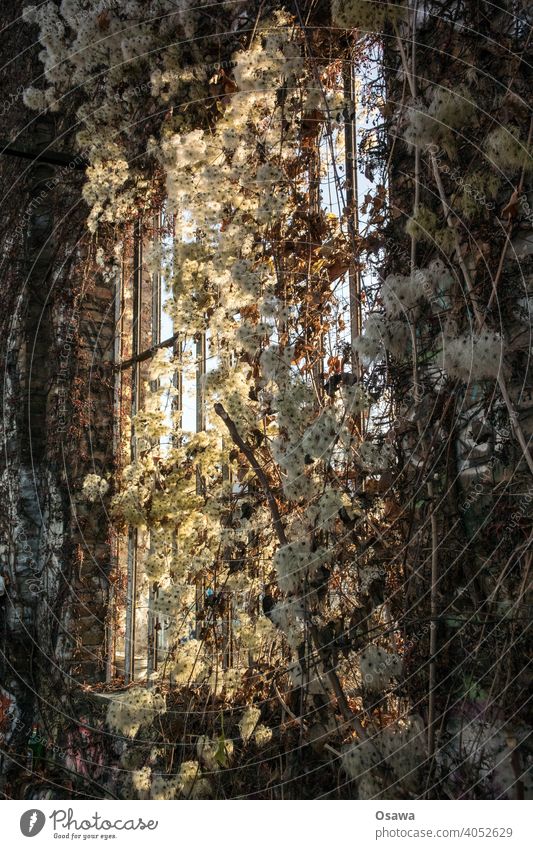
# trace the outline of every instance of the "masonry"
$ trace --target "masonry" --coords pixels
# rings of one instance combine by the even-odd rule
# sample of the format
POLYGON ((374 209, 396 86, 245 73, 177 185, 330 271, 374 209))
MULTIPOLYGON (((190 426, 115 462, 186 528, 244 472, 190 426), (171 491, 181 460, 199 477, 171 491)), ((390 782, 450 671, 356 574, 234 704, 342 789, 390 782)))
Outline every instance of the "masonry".
POLYGON ((20 3, 5 2, 0 13, 2 28, 7 28, 11 37, 2 39, 2 64, 11 69, 5 78, 5 122, 11 129, 11 144, 26 152, 43 153, 44 161, 0 156, 0 177, 3 206, 1 241, 2 307, 0 313, 1 332, 2 400, 0 487, 3 506, 0 535, 0 618, 2 637, 0 660, 0 739, 2 743, 0 787, 7 786, 21 766, 32 723, 46 728, 54 742, 65 731, 56 728, 60 714, 65 727, 76 727, 78 711, 69 709, 80 696, 80 685, 104 680, 106 673, 106 620, 112 562, 108 523, 104 511, 80 501, 82 482, 87 473, 112 468, 113 360, 114 320, 113 281, 103 277, 95 263, 85 226, 87 211, 81 195, 83 170, 46 163, 46 152, 68 153, 73 145, 74 112, 35 117, 23 105, 20 91, 41 73, 31 31, 18 20, 20 3))

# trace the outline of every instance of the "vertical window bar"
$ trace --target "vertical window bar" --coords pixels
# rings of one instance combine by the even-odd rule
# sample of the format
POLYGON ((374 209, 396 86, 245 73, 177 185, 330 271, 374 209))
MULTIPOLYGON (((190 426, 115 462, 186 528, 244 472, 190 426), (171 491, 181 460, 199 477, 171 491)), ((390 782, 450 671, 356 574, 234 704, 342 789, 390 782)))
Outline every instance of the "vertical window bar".
POLYGON ((203 333, 199 334, 196 343, 196 358, 197 362, 196 371, 196 432, 200 432, 206 430, 206 418, 205 397, 203 382, 206 371, 206 335, 204 331, 203 333))
MULTIPOLYGON (((122 262, 120 272, 116 273, 114 281, 114 343, 113 356, 115 368, 113 395, 113 458, 117 461, 119 457, 121 441, 120 421, 122 385, 122 372, 117 368, 122 358, 122 313, 124 278, 124 263, 122 262)), ((113 583, 110 583, 109 608, 107 630, 107 648, 106 681, 110 682, 116 673, 117 627, 116 616, 116 596, 113 583)), ((114 568, 118 568, 120 552, 119 537, 114 533, 112 543, 112 559, 114 568)))
MULTIPOLYGON (((206 429, 206 414, 204 384, 203 378, 206 372, 206 334, 203 332, 198 335, 196 342, 196 391, 195 404, 196 420, 195 425, 197 433, 206 429)), ((201 624, 201 620, 203 613, 205 594, 205 590, 203 586, 203 581, 196 582, 195 599, 196 616, 195 629, 195 633, 198 634, 201 624)), ((201 479, 198 467, 196 470, 196 490, 197 494, 201 494, 201 479)))
MULTIPOLYGON (((318 215, 321 207, 320 168, 321 163, 320 154, 320 135, 318 135, 311 151, 308 172, 308 187, 309 205, 312 213, 318 215)), ((313 365, 312 374, 312 378, 318 399, 323 399, 324 348, 324 334, 321 332, 319 337, 318 350, 319 355, 313 365)), ((308 287, 313 288, 314 282, 312 278, 312 262, 313 252, 316 247, 309 236, 309 266, 310 278, 308 281, 308 287)), ((307 338, 306 343, 310 342, 307 338)))
MULTIPOLYGON (((137 528, 130 528, 128 534, 126 621, 125 634, 125 682, 128 683, 135 679, 135 624, 137 581, 137 528)), ((132 357, 136 357, 140 353, 141 331, 141 318, 142 250, 142 225, 140 220, 135 222, 133 234, 133 305, 132 328, 132 357)), ((139 409, 140 387, 140 362, 135 362, 132 368, 132 382, 131 415, 133 419, 139 409)), ((132 422, 130 447, 131 461, 136 458, 136 448, 134 431, 132 422)))
MULTIPOLYGON (((147 675, 157 670, 158 660, 158 635, 160 631, 160 621, 154 610, 154 606, 157 595, 157 585, 150 581, 148 601, 148 642, 147 675)), ((162 277, 161 269, 152 273, 151 284, 151 293, 152 297, 151 310, 151 341, 153 346, 157 345, 161 340, 162 277)), ((153 219, 153 241, 159 243, 161 238, 162 217, 160 213, 153 219)), ((152 542, 150 538, 150 553, 153 549, 152 542)), ((151 389, 156 390, 157 386, 153 385, 151 389)))
POLYGON ((173 407, 175 412, 177 412, 176 423, 177 427, 181 429, 183 426, 183 376, 182 372, 183 358, 183 345, 182 340, 178 338, 175 342, 173 348, 173 355, 178 366, 173 376, 173 385, 176 391, 175 397, 173 401, 173 407))
MULTIPOLYGON (((345 124, 346 197, 347 202, 349 235, 353 250, 356 245, 356 238, 359 232, 358 187, 357 162, 357 131, 355 81, 353 64, 350 60, 349 66, 344 72, 344 90, 345 98, 348 104, 348 114, 345 124)), ((361 331, 361 284, 359 266, 355 262, 350 264, 349 275, 350 335, 352 350, 352 364, 353 374, 360 374, 360 365, 354 353, 355 342, 361 331)))

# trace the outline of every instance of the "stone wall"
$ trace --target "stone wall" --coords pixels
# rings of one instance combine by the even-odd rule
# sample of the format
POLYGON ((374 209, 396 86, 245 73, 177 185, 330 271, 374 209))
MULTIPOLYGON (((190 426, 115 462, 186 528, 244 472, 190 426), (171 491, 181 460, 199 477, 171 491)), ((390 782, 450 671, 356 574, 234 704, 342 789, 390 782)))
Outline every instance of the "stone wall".
MULTIPOLYGON (((5 155, 0 156, 0 183, 2 195, 0 313, 0 361, 2 366, 0 488, 3 507, 0 528, 0 682, 2 697, 0 732, 3 775, 12 775, 23 761, 25 744, 34 722, 53 730, 51 739, 78 719, 68 708, 82 684, 106 678, 106 624, 111 556, 108 521, 104 505, 88 505, 79 497, 85 475, 113 467, 112 419, 113 399, 114 280, 104 277, 94 262, 94 250, 84 226, 87 210, 81 198, 83 170, 5 155)), ((42 73, 31 29, 19 22, 20 2, 5 2, 0 13, 1 23, 11 35, 2 41, 2 59, 13 72, 4 79, 4 125, 10 128, 9 144, 21 150, 67 152, 73 149, 74 104, 63 113, 36 117, 24 107, 20 91, 42 73)))

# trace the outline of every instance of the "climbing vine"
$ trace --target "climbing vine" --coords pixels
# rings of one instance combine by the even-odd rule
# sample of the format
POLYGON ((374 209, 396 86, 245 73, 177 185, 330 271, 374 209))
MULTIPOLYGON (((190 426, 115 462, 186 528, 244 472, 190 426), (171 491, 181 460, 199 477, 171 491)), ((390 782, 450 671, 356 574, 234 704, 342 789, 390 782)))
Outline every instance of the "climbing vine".
MULTIPOLYGON (((481 545, 474 554, 475 524, 468 461, 487 442, 494 448, 490 483, 501 487, 506 510, 513 501, 504 469, 522 487, 533 469, 523 402, 530 337, 529 287, 512 238, 529 224, 523 200, 532 169, 531 125, 519 70, 510 69, 509 89, 496 93, 478 55, 454 57, 446 71, 431 57, 429 15, 439 4, 333 1, 331 10, 263 5, 256 15, 222 2, 209 22, 193 4, 65 1, 26 9, 26 21, 39 25, 46 87, 26 89, 25 102, 36 109, 58 110, 72 87, 77 88, 77 144, 89 162, 84 194, 102 268, 115 269, 120 250, 109 249, 111 231, 164 206, 174 232, 151 250, 146 267, 172 280, 168 308, 178 344, 151 357, 145 407, 132 418, 136 452, 115 480, 89 474, 81 496, 90 501, 107 499, 117 532, 138 527, 149 539, 141 568, 154 591, 154 610, 171 623, 169 656, 147 683, 113 692, 106 723, 124 743, 121 762, 130 772, 125 793, 154 798, 210 796, 226 780, 236 793, 238 764, 246 777, 252 749, 264 765, 287 745, 286 776, 295 777, 302 748, 324 770, 339 765, 361 798, 457 794, 458 766, 472 772, 466 780, 511 786, 516 764, 494 712, 485 656, 450 682, 444 661, 459 652, 456 632, 511 644, 524 590, 527 535, 519 516, 520 539, 505 539, 493 562, 481 545), (345 82, 351 67, 361 76, 356 105, 365 104, 368 121, 358 142, 370 186, 361 209, 366 225, 357 229, 343 149, 345 129, 355 108, 345 82), (201 385, 208 423, 199 433, 183 429, 183 409, 162 403, 176 392, 174 375, 194 373, 191 343, 205 337, 209 367, 201 385), (346 281, 364 324, 346 334, 346 281), (179 712, 191 715, 175 761, 172 737, 179 712), (367 62, 378 53, 391 78, 385 90, 367 62), (455 729, 465 722, 472 742, 466 755, 455 729), (477 766, 480 751, 499 765, 490 775, 477 766), (334 211, 323 201, 327 181, 339 198, 334 211), (220 626, 232 621, 232 662, 220 626), (473 586, 478 610, 465 604, 473 586), (448 588, 459 580, 459 598, 448 588)), ((455 25, 442 9, 436 28, 447 34, 455 25)), ((520 742, 526 732, 518 716, 512 730, 520 742)), ((505 711, 511 693, 504 689, 498 709, 505 711)))

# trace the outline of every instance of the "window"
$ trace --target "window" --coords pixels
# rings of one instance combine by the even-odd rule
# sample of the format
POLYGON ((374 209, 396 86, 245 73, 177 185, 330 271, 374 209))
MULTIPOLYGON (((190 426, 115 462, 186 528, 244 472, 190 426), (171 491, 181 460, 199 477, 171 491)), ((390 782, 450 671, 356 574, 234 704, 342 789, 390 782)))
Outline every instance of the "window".
MULTIPOLYGON (((119 473, 135 460, 141 447, 132 427, 135 416, 143 412, 149 402, 150 367, 154 354, 165 349, 173 354, 173 393, 162 400, 163 415, 174 420, 173 440, 181 440, 180 432, 197 433, 210 428, 204 397, 204 378, 216 362, 212 355, 209 336, 201 332, 191 339, 176 331, 165 307, 172 294, 168 277, 175 249, 173 220, 163 212, 148 221, 136 222, 124 243, 122 267, 116 294, 116 326, 115 447, 119 473)), ((131 525, 115 541, 117 572, 112 626, 109 631, 112 647, 109 676, 124 676, 126 682, 145 680, 172 657, 169 620, 158 612, 158 583, 147 578, 144 565, 153 545, 149 531, 131 525)), ((315 244, 310 241, 308 287, 336 292, 335 314, 325 315, 321 349, 315 352, 313 369, 307 376, 322 396, 327 376, 336 373, 331 361, 343 362, 343 353, 360 329, 360 283, 358 270, 310 264, 316 263, 315 244)), ((212 650, 214 670, 249 664, 252 658, 244 654, 235 633, 244 613, 255 619, 257 602, 217 584, 216 562, 211 577, 198 579, 194 591, 194 616, 187 640, 208 637, 212 650)), ((308 185, 310 197, 317 212, 321 206, 337 217, 342 217, 344 204, 353 209, 357 203, 357 182, 354 161, 355 118, 346 134, 347 144, 343 153, 344 129, 311 136, 309 147, 308 185), (344 165, 338 171, 338 159, 344 155, 344 165)), ((230 571, 241 569, 239 550, 226 551, 221 545, 220 559, 230 564, 230 571)), ((237 479, 232 482, 227 471, 234 504, 245 503, 246 490, 237 479)), ((259 564, 257 578, 264 587, 270 580, 259 564)), ((243 552, 254 549, 253 540, 243 541, 243 552)), ((197 476, 196 491, 201 495, 203 481, 197 476)), ((159 452, 164 453, 170 447, 161 440, 159 452)), ((352 237, 356 234, 357 218, 353 214, 352 237)), ((358 366, 346 359, 347 370, 358 366)), ((252 558, 260 564, 261 559, 257 551, 252 558)), ((342 88, 344 84, 341 74, 337 84, 342 88)))
MULTIPOLYGON (((155 351, 178 345, 172 333, 172 324, 163 307, 168 296, 168 284, 163 270, 149 271, 145 255, 156 253, 162 241, 171 237, 172 222, 163 213, 155 216, 150 222, 136 222, 124 244, 122 266, 116 289, 116 328, 115 359, 117 366, 115 389, 115 451, 119 470, 135 460, 139 448, 133 427, 133 419, 146 405, 146 384, 150 382, 150 362, 155 351)), ((142 563, 150 549, 150 534, 142 529, 131 527, 115 540, 115 556, 118 576, 114 592, 114 641, 110 674, 124 676, 126 681, 144 679, 164 658, 168 649, 165 638, 166 622, 153 611, 153 603, 157 588, 143 574, 142 563)))

